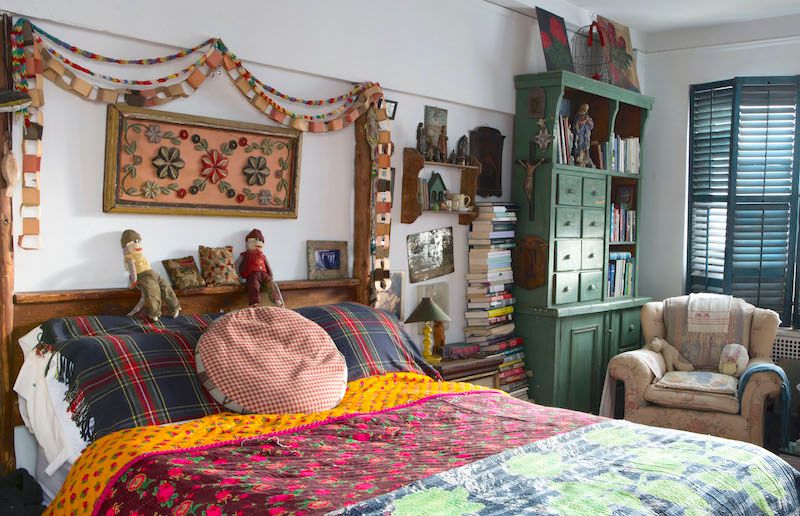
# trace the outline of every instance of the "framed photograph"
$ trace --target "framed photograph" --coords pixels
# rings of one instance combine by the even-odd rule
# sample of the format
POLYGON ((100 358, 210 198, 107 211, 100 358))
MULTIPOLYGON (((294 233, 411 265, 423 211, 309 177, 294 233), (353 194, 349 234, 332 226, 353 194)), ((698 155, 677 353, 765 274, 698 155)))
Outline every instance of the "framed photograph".
MULTIPOLYGON (((433 283, 417 286, 417 306, 423 297, 428 297, 446 313, 450 316, 449 301, 449 283, 445 281, 442 281, 433 283)), ((424 323, 418 323, 418 335, 423 335, 424 323)), ((449 329, 449 322, 443 322, 445 330, 449 329)))
POLYGON ((404 272, 398 271, 390 271, 391 286, 387 291, 377 293, 376 308, 386 311, 393 314, 402 322, 404 318, 403 301, 402 297, 403 281, 404 272))
POLYGON ((546 63, 547 71, 553 71, 562 70, 574 72, 574 65, 569 44, 569 41, 564 19, 546 10, 536 7, 536 16, 546 63))
POLYGON ((438 139, 440 134, 443 129, 446 131, 447 127, 447 121, 448 113, 446 109, 430 106, 425 106, 424 117, 424 124, 427 141, 429 147, 437 145, 438 139))
POLYGON ((415 283, 441 276, 454 272, 453 237, 452 226, 414 234, 407 235, 407 244, 408 262, 410 282, 415 283))
POLYGON ((394 120, 397 108, 398 102, 396 101, 385 99, 386 108, 386 112, 389 119, 394 120))
POLYGON ((293 129, 179 114, 120 105, 108 105, 107 117, 104 194, 103 211, 110 212, 297 218, 297 210, 302 132, 293 129))
POLYGON ((346 278, 348 275, 348 245, 346 241, 307 241, 307 259, 308 279, 312 280, 346 278))

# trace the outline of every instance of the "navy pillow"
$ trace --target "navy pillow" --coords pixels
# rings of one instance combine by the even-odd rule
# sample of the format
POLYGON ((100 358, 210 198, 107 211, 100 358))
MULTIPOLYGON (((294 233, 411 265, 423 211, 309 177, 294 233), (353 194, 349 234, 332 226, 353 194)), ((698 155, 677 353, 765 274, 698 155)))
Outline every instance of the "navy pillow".
POLYGON ((425 361, 410 336, 401 328, 398 320, 387 312, 355 303, 342 303, 330 305, 300 308, 297 312, 324 328, 346 359, 349 381, 390 372, 412 372, 424 374, 437 379, 441 378, 438 372, 425 361))

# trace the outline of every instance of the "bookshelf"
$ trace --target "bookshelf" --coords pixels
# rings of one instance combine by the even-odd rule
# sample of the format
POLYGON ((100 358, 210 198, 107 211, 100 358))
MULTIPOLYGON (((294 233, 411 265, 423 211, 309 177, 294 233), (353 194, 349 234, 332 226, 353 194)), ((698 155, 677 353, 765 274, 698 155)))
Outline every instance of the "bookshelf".
MULTIPOLYGON (((640 162, 645 149, 644 131, 653 98, 568 72, 560 71, 515 76, 517 94, 513 154, 514 170, 511 200, 520 205, 516 238, 535 238, 546 244, 545 259, 535 260, 544 281, 526 283, 515 268, 516 327, 525 344, 526 360, 534 374, 529 384, 531 396, 541 403, 590 412, 597 412, 607 361, 621 349, 640 347, 639 308, 650 299, 638 295, 639 224, 641 201, 641 182, 646 173, 640 162), (571 152, 569 126, 583 103, 593 120, 589 155, 596 168, 577 166, 571 152), (518 161, 536 162, 545 159, 534 174, 533 196, 529 201, 524 185, 526 170, 518 161), (541 130, 540 118, 555 140, 545 150, 535 143, 535 135, 541 130), (543 95, 545 99, 543 108, 530 101, 543 95)), ((521 254, 514 259, 521 271, 528 257, 521 254)))
POLYGON ((474 206, 477 186, 477 179, 481 171, 481 164, 472 156, 468 156, 468 163, 464 165, 426 161, 422 155, 414 148, 404 148, 403 156, 402 199, 401 212, 401 223, 412 223, 423 214, 458 215, 460 225, 469 225, 475 216, 475 212, 423 210, 419 199, 419 185, 420 173, 425 169, 453 169, 460 172, 460 189, 457 193, 465 194, 470 197, 474 206))

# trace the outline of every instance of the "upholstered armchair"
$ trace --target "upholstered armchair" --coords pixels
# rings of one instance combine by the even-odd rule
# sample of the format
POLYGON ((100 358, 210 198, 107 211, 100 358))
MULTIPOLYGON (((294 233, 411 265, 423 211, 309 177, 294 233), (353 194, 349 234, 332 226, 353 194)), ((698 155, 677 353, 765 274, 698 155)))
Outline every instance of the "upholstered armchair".
MULTIPOLYGON (((740 404, 735 395, 659 387, 656 383, 667 371, 661 354, 645 349, 616 355, 609 363, 609 376, 624 383, 624 419, 637 423, 696 432, 744 441, 763 446, 765 405, 780 394, 781 380, 774 372, 754 372, 746 384, 740 404)), ((771 360, 774 341, 780 321, 778 314, 770 310, 757 308, 735 298, 734 303, 740 303, 738 312, 744 320, 731 322, 731 326, 741 323, 744 332, 749 331, 749 341, 746 345, 750 358, 748 368, 771 360)), ((663 301, 644 304, 641 313, 641 325, 645 342, 649 342, 657 336, 668 340, 663 301)), ((686 350, 678 349, 687 357, 686 350)))

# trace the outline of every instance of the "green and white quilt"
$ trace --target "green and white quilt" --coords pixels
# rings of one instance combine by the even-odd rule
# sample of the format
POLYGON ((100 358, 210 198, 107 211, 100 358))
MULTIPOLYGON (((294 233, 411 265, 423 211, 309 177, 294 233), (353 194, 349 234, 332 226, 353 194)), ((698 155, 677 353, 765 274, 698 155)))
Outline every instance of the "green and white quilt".
POLYGON ((609 421, 588 426, 503 452, 467 465, 428 477, 386 494, 354 505, 337 512, 341 514, 446 515, 501 514, 618 515, 795 515, 800 514, 800 473, 776 456, 761 448, 745 443, 684 432, 643 426, 621 421, 609 421))

